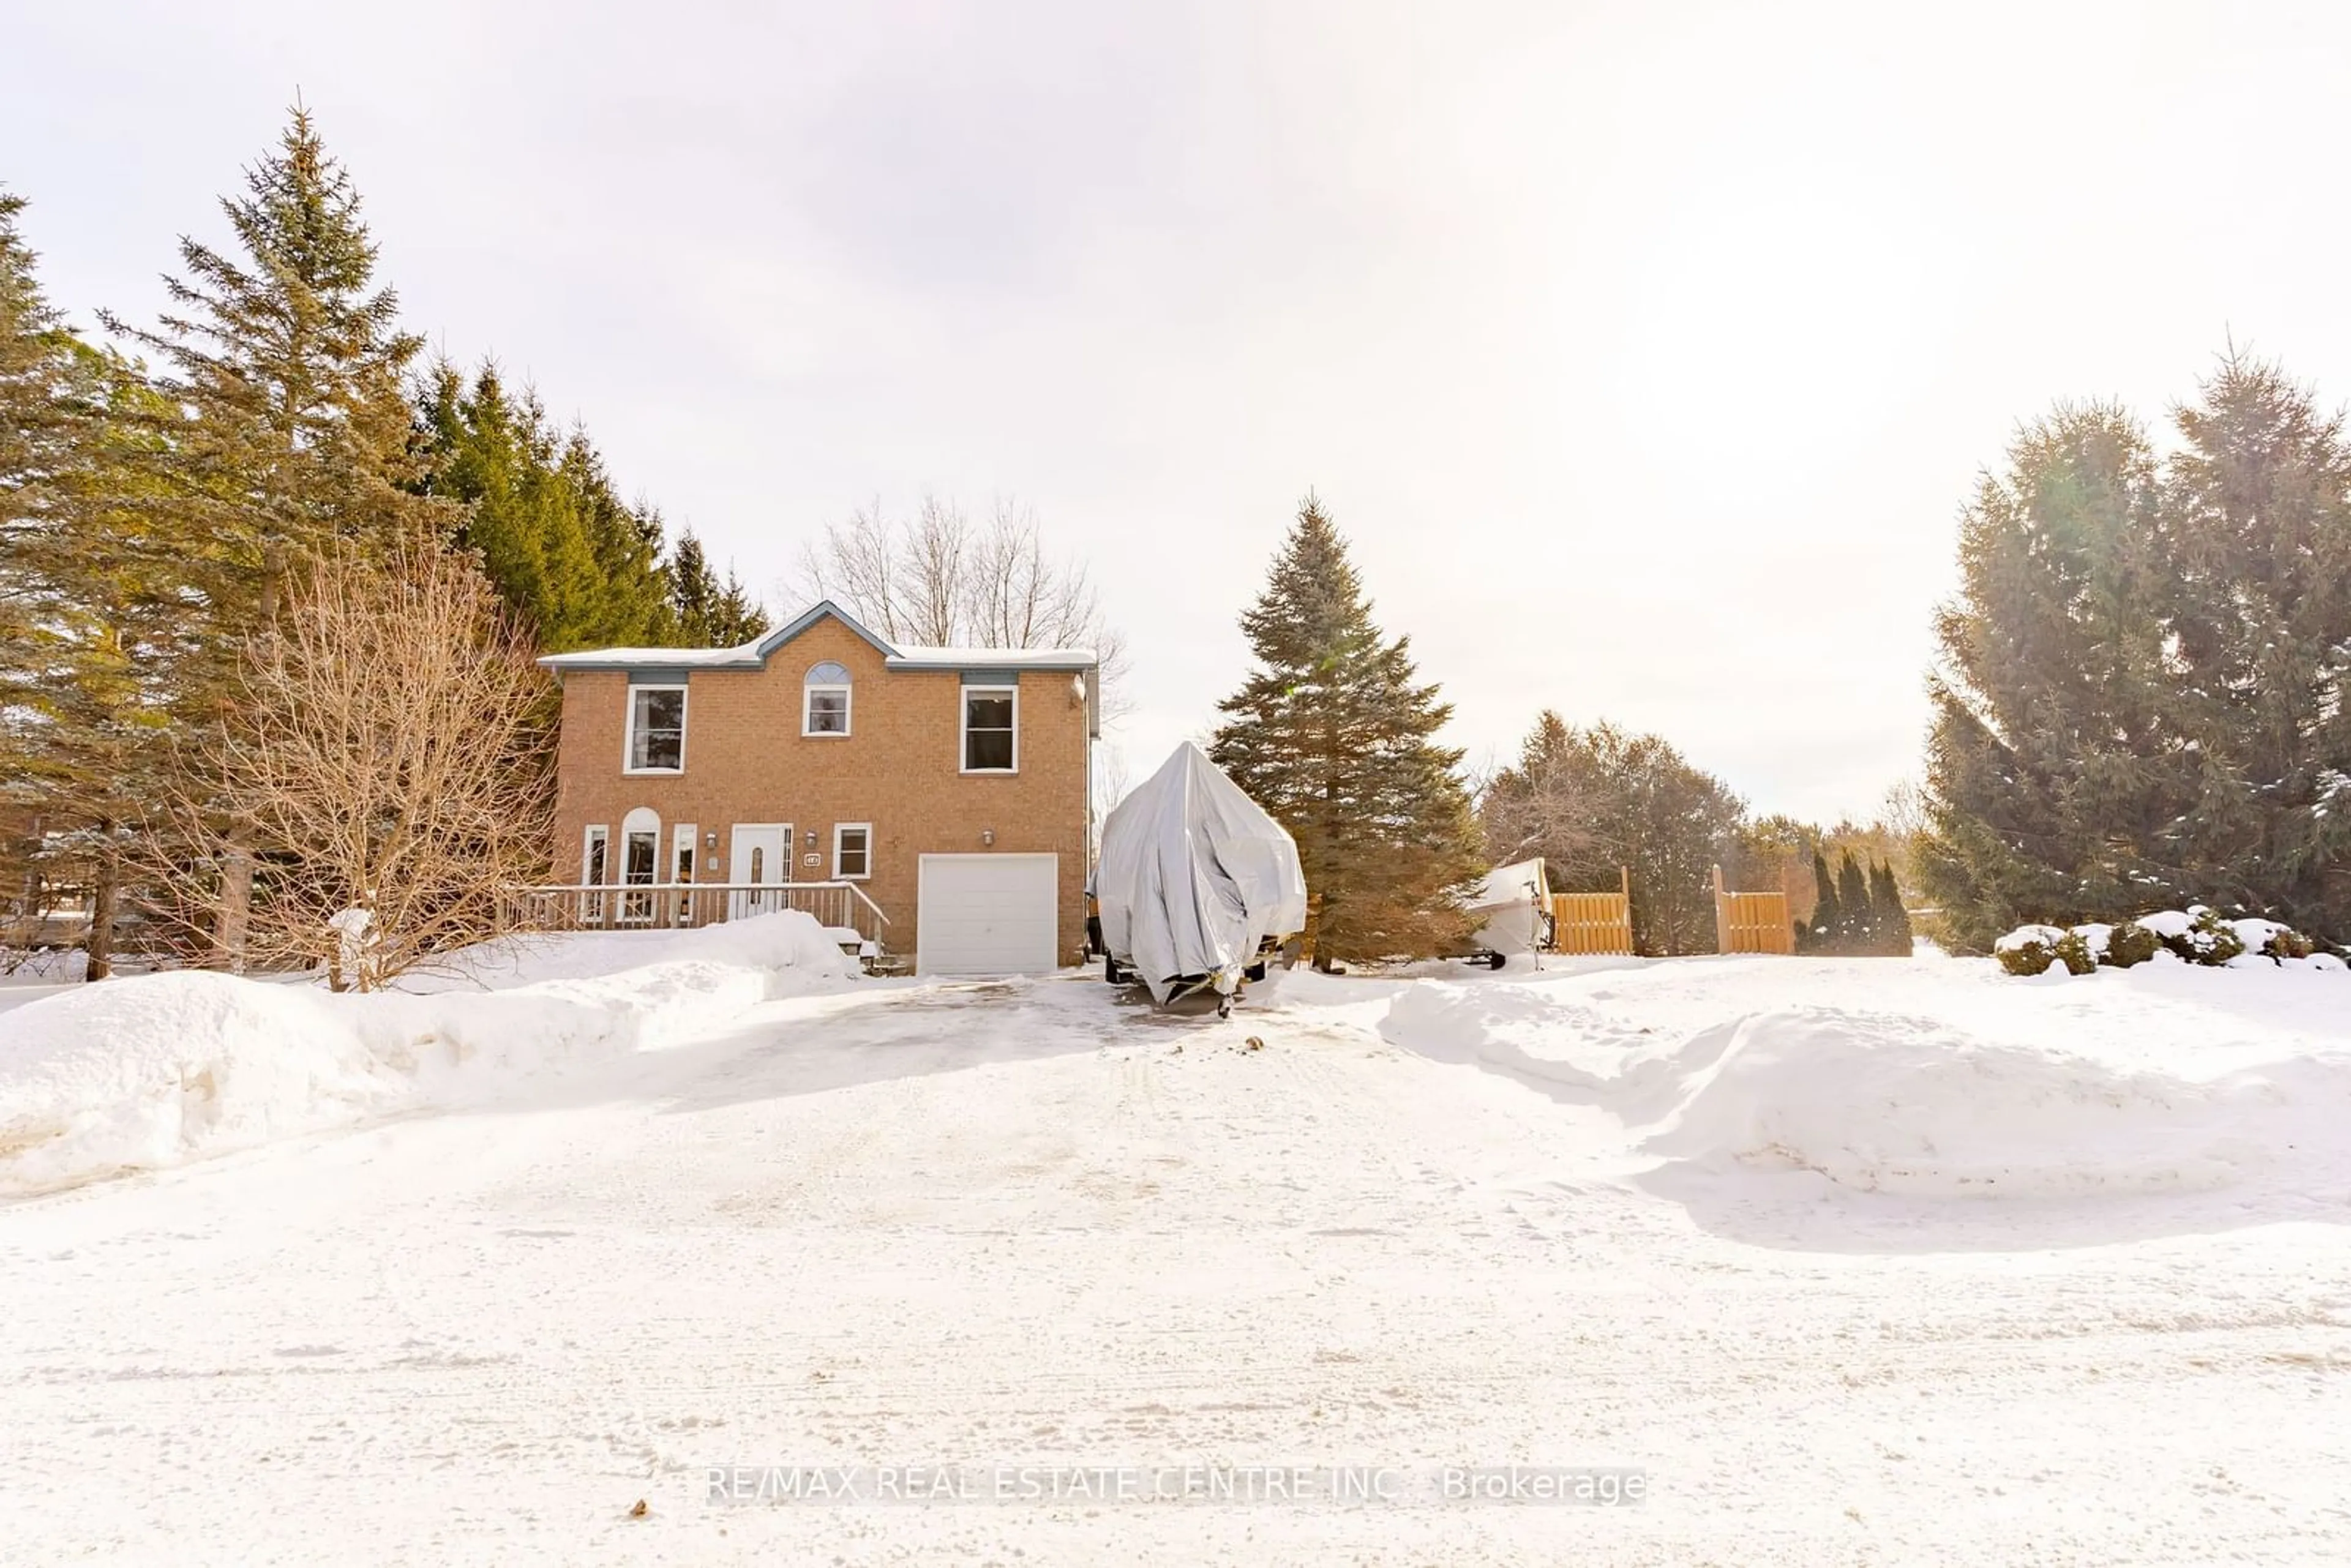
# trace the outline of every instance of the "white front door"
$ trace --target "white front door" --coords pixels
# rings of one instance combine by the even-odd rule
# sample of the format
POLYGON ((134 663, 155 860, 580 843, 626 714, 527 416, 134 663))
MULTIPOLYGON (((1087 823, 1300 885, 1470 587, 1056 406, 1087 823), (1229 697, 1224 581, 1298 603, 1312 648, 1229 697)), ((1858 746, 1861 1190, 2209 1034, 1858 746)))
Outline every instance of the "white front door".
POLYGON ((915 964, 922 972, 946 975, 1043 974, 1058 967, 1058 858, 1055 854, 926 854, 920 856, 915 964))
MULTIPOLYGON (((738 824, 732 827, 729 870, 726 879, 729 883, 779 887, 792 880, 789 860, 793 829, 789 823, 738 824)), ((739 891, 730 895, 730 919, 787 908, 784 895, 739 891)))

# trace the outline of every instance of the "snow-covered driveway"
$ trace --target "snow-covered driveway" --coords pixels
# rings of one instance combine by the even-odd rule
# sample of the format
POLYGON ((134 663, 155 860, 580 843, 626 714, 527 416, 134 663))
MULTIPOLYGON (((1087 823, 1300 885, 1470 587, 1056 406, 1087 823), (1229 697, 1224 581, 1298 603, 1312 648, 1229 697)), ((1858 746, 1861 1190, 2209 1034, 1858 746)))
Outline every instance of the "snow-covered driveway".
MULTIPOLYGON (((0 1207, 0 1475, 10 1500, 0 1560, 155 1562, 1756 1563, 2344 1562, 2351 1546, 2351 1239, 2342 1158, 2290 1160, 2257 1184, 2003 1203, 1856 1191, 1812 1174, 1661 1165, 1574 1070, 1552 1082, 1442 1045, 1446 1009, 1480 1010, 1491 1040, 1538 1003, 1622 1038, 1678 1039, 1760 1009, 1882 1005, 1899 983, 1925 1010, 2064 1034, 2085 991, 1991 987, 1986 967, 1715 960, 1456 984, 1303 977, 1227 1022, 1164 1020, 1080 977, 987 986, 883 985, 765 1004, 713 1035, 535 1083, 510 1104, 412 1116, 0 1207), (1053 1504, 832 1507, 708 1501, 710 1467, 841 1464, 1586 1465, 1646 1469, 1652 1496, 1638 1507, 1053 1504)), ((2173 1012, 2118 989, 2121 1035, 2173 1012)))

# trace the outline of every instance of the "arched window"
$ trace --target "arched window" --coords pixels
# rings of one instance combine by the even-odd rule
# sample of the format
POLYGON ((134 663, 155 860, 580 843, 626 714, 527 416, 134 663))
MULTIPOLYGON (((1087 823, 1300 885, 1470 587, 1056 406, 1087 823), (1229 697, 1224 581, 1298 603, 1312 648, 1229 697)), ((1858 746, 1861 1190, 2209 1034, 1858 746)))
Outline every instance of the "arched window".
MULTIPOLYGON (((658 881, 660 818, 652 809, 640 807, 628 812, 623 820, 620 880, 626 886, 648 886, 658 881)), ((652 904, 643 894, 624 896, 621 913, 623 924, 643 924, 652 919, 652 904)))
POLYGON ((851 731, 851 678, 847 668, 834 662, 823 662, 811 666, 804 678, 803 736, 808 737, 847 737, 851 731))
POLYGON ((622 882, 632 883, 653 883, 656 879, 660 817, 652 809, 641 807, 629 810, 622 821, 623 846, 622 858, 622 882))

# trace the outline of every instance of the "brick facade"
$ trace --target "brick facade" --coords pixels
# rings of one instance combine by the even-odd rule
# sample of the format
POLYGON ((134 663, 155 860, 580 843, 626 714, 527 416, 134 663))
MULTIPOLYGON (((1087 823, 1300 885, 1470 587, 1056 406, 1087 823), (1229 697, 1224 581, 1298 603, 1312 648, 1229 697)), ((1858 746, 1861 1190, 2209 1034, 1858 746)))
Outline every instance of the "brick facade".
POLYGON ((606 881, 619 881, 622 822, 634 808, 658 814, 661 880, 670 882, 674 828, 683 822, 696 827, 695 882, 745 881, 747 873, 726 862, 735 824, 789 822, 795 833, 793 881, 831 880, 835 824, 871 823, 873 863, 862 888, 889 918, 883 943, 893 953, 913 953, 916 937, 918 857, 925 853, 1054 853, 1059 856, 1058 946, 1064 963, 1081 961, 1087 841, 1090 716, 1069 669, 1019 674, 1017 773, 971 774, 961 771, 962 674, 955 669, 889 669, 883 651, 841 620, 825 614, 772 650, 761 669, 695 668, 682 675, 640 672, 638 682, 683 683, 688 690, 682 772, 639 776, 623 771, 630 672, 611 668, 564 668, 556 862, 562 881, 584 881, 583 834, 591 824, 611 831, 606 881), (852 686, 849 736, 802 736, 802 681, 811 666, 825 661, 847 667, 852 686), (814 831, 820 866, 800 864, 814 831))

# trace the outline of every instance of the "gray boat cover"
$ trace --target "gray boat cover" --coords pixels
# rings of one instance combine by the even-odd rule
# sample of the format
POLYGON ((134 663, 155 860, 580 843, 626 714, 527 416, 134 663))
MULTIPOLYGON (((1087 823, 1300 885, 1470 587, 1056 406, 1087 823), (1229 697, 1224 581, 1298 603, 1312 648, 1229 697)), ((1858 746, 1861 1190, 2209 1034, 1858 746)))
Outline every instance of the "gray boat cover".
POLYGON ((1106 952, 1147 984, 1155 1001, 1165 1004, 1178 977, 1207 975, 1218 992, 1231 994, 1268 936, 1284 939, 1304 929, 1308 895, 1297 847, 1288 831, 1259 807, 1195 745, 1181 744, 1157 772, 1124 798, 1106 817, 1092 888, 1106 952))

